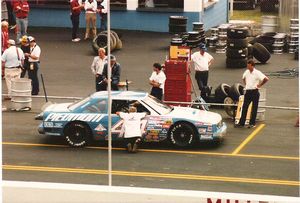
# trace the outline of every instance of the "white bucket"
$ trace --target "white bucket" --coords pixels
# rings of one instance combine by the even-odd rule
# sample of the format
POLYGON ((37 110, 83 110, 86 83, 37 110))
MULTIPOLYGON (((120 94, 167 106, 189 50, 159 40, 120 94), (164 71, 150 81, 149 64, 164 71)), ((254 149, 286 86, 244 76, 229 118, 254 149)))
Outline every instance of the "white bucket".
POLYGON ((31 84, 31 80, 26 78, 16 78, 12 80, 11 95, 12 109, 19 110, 23 109, 24 108, 31 108, 31 101, 32 103, 31 93, 32 89, 31 84))
POLYGON ((272 32, 276 32, 279 24, 279 18, 276 16, 262 16, 262 33, 272 32))
POLYGON ((260 96, 258 108, 256 120, 263 121, 265 120, 265 116, 266 108, 263 106, 266 106, 266 89, 264 88, 260 88, 262 89, 259 89, 260 96))

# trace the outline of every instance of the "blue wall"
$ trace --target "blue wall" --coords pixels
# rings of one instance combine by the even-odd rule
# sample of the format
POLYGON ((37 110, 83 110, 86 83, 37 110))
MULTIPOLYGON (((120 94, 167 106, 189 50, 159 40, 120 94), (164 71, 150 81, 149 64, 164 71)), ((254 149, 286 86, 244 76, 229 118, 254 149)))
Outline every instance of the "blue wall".
MULTIPOLYGON (((192 30, 192 23, 200 20, 201 13, 197 12, 167 12, 169 13, 158 12, 127 11, 125 11, 112 11, 111 16, 111 25, 112 29, 142 30, 146 31, 163 32, 168 32, 169 16, 176 15, 180 15, 188 17, 188 31, 192 30)), ((29 26, 40 27, 71 27, 71 22, 69 13, 69 9, 37 8, 31 8, 29 19, 29 26)), ((204 15, 204 24, 206 30, 210 28, 227 22, 228 14, 228 0, 221 0, 205 10, 204 15)), ((80 19, 80 27, 85 27, 85 22, 84 13, 82 12, 80 19)), ((97 23, 97 27, 101 26, 100 25, 99 14, 98 16, 97 23)))

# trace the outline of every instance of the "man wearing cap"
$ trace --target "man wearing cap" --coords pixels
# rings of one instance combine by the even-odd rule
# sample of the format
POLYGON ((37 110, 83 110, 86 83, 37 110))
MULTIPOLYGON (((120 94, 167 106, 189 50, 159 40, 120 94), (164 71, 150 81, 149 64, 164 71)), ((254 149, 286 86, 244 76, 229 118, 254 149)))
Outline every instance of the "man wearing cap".
POLYGON ((209 72, 209 68, 212 63, 214 59, 213 58, 210 54, 206 52, 206 47, 204 43, 200 43, 199 47, 199 51, 192 54, 191 59, 192 64, 193 64, 195 71, 195 78, 197 82, 199 89, 201 93, 201 97, 205 99, 206 97, 206 92, 208 80, 209 72))
MULTIPOLYGON (((113 55, 110 56, 111 62, 111 89, 116 91, 119 90, 118 86, 120 79, 120 75, 121 69, 120 64, 116 62, 116 57, 113 55)), ((104 66, 103 73, 104 81, 103 81, 106 87, 105 89, 107 89, 107 84, 109 80, 108 79, 108 64, 107 62, 104 66)))
POLYGON ((18 43, 22 35, 27 35, 28 19, 29 9, 29 5, 27 1, 28 0, 17 0, 13 1, 13 9, 15 13, 16 17, 17 31, 17 41, 18 43))
POLYGON ((11 39, 9 40, 8 41, 8 49, 5 50, 2 55, 2 66, 6 67, 5 68, 5 78, 8 91, 8 97, 4 98, 6 99, 10 99, 11 97, 11 85, 12 79, 16 78, 20 78, 21 72, 21 68, 24 62, 24 55, 23 51, 15 46, 15 41, 11 39))
POLYGON ((39 86, 38 71, 39 67, 41 50, 39 46, 36 44, 35 39, 34 37, 30 36, 28 37, 30 48, 30 53, 26 53, 25 56, 28 57, 29 66, 28 71, 28 75, 29 77, 32 81, 32 95, 38 95, 39 91, 39 86))

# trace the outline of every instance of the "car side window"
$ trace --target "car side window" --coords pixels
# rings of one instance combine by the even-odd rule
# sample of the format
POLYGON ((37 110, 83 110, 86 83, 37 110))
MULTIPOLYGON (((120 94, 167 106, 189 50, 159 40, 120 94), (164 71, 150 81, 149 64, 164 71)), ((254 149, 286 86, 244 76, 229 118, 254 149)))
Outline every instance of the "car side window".
POLYGON ((95 102, 93 102, 85 106, 82 112, 85 113, 100 113, 104 114, 107 113, 107 100, 103 99, 104 100, 99 100, 95 102))

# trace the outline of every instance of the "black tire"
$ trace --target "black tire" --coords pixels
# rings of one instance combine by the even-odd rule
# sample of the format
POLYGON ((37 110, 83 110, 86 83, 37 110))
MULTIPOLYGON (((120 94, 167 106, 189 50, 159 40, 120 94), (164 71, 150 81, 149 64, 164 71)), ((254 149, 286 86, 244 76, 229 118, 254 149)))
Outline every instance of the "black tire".
POLYGON ((248 41, 245 37, 245 39, 234 39, 228 38, 227 41, 227 47, 234 48, 234 49, 238 49, 247 47, 248 43, 248 41))
POLYGON ((271 55, 269 51, 261 44, 259 43, 255 43, 253 46, 253 55, 256 59, 262 63, 265 63, 270 59, 271 55))
POLYGON ((246 58, 242 59, 227 58, 226 61, 226 67, 229 68, 234 68, 232 69, 241 68, 246 68, 247 66, 247 60, 246 58))
POLYGON ((181 33, 185 33, 187 30, 187 25, 185 24, 179 25, 173 24, 169 24, 169 33, 174 33, 172 34, 181 33))
POLYGON ((179 122, 181 123, 177 123, 170 129, 169 134, 169 138, 172 144, 178 147, 187 147, 193 145, 196 139, 196 135, 195 131, 191 125, 187 123, 179 122))
MULTIPOLYGON (((224 109, 228 116, 232 117, 230 118, 235 118, 237 107, 235 106, 224 106, 224 109)), ((235 103, 232 99, 231 97, 226 97, 224 100, 224 104, 235 104, 235 103)))
POLYGON ((228 38, 237 39, 244 39, 249 36, 249 31, 248 27, 232 27, 228 28, 227 32, 227 36, 228 38))
POLYGON ((107 34, 100 34, 102 33, 99 34, 93 39, 92 44, 93 49, 96 54, 98 54, 98 49, 101 48, 105 48, 103 49, 107 50, 107 34))
POLYGON ((81 122, 73 122, 69 124, 64 128, 64 134, 65 140, 67 144, 73 147, 82 147, 86 145, 90 142, 91 135, 91 131, 90 130, 86 125, 81 122))
POLYGON ((253 45, 249 43, 247 47, 248 51, 248 59, 250 55, 251 57, 253 54, 253 45))
POLYGON ((225 98, 228 97, 229 89, 230 89, 230 85, 223 83, 219 85, 215 90, 215 94, 216 102, 221 103, 223 103, 225 98))
POLYGON ((246 58, 248 55, 248 48, 235 49, 229 48, 226 51, 226 56, 229 58, 246 58))
MULTIPOLYGON (((111 41, 110 46, 111 46, 111 50, 115 49, 117 42, 117 37, 116 39, 114 34, 112 34, 112 31, 110 37, 111 37, 111 41)), ((100 33, 102 34, 106 34, 106 36, 108 32, 107 31, 103 31, 103 32, 100 33)))
POLYGON ((234 84, 230 87, 229 92, 228 94, 230 98, 234 101, 238 101, 240 96, 244 94, 244 87, 243 85, 239 83, 236 83, 234 84))
POLYGON ((180 25, 185 24, 186 26, 188 18, 184 16, 170 16, 169 19, 169 24, 170 24, 180 25))

